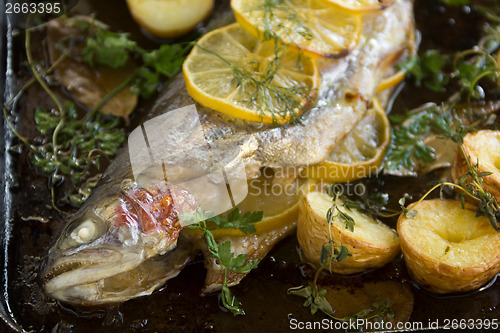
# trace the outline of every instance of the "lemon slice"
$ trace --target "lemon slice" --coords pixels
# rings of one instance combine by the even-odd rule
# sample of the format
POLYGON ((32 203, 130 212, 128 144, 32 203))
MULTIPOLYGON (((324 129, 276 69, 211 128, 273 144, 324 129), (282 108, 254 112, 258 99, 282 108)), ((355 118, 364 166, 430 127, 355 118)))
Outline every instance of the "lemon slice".
POLYGON ((324 162, 318 165, 312 166, 305 169, 305 175, 313 179, 320 179, 337 182, 346 182, 367 177, 377 172, 383 160, 385 152, 390 139, 390 128, 388 120, 384 110, 377 99, 375 97, 367 114, 358 124, 335 148, 324 162))
MULTIPOLYGON (((247 196, 242 202, 237 205, 242 215, 247 212, 252 212, 261 211, 265 214, 263 220, 254 225, 256 230, 254 234, 262 234, 281 229, 286 226, 292 226, 296 223, 299 209, 299 202, 303 195, 315 189, 316 181, 302 177, 289 180, 272 175, 272 169, 265 169, 269 171, 264 173, 257 178, 249 180, 248 187, 249 192, 247 196)), ((238 229, 217 229, 211 231, 215 238, 225 237, 239 237, 248 235, 238 229)), ((202 235, 201 230, 188 230, 188 232, 202 235)))
POLYGON ((193 99, 202 105, 234 117, 251 121, 261 121, 265 123, 286 122, 298 115, 305 109, 313 104, 316 97, 319 84, 319 71, 315 60, 299 54, 293 50, 283 50, 277 62, 275 44, 271 41, 262 43, 249 34, 237 24, 233 24, 213 31, 200 39, 187 58, 183 65, 183 71, 187 90, 193 99), (275 72, 271 77, 270 71, 275 72))
POLYGON ((319 0, 298 0, 276 1, 272 4, 265 0, 232 0, 231 4, 238 22, 246 30, 258 38, 277 37, 286 44, 296 46, 311 56, 338 57, 344 55, 356 45, 360 36, 362 25, 362 20, 359 14, 348 12, 319 0))
POLYGON ((360 12, 366 12, 380 10, 386 8, 392 4, 395 0, 324 0, 334 5, 351 11, 360 12))

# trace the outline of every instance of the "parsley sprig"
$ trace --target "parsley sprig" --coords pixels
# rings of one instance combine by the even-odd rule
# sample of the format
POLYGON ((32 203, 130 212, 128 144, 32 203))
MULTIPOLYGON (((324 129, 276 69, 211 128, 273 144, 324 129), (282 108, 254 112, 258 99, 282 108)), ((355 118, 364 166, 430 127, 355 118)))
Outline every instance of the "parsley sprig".
POLYGON ((151 97, 157 90, 160 80, 162 76, 169 78, 177 73, 184 60, 186 53, 192 45, 189 43, 185 45, 177 44, 163 44, 158 49, 149 51, 142 48, 135 41, 131 40, 129 33, 118 33, 110 31, 99 25, 82 22, 79 26, 83 29, 88 36, 85 40, 85 45, 80 55, 84 62, 91 66, 102 65, 114 68, 120 68, 124 66, 131 60, 141 63, 133 75, 132 81, 132 91, 140 95, 145 98, 151 97))
POLYGON ((235 315, 244 315, 244 311, 241 307, 241 304, 232 293, 227 283, 228 274, 228 270, 238 273, 245 274, 256 268, 258 264, 258 259, 248 260, 248 254, 239 254, 237 257, 231 250, 231 243, 229 240, 218 245, 212 232, 212 230, 233 228, 238 229, 247 234, 251 233, 256 231, 254 224, 261 221, 263 217, 263 212, 248 212, 242 215, 237 207, 225 216, 219 217, 206 218, 207 214, 199 209, 193 214, 185 213, 181 214, 180 219, 189 225, 185 229, 193 230, 197 229, 202 231, 206 242, 209 253, 224 266, 224 280, 221 292, 221 298, 223 306, 235 315), (201 221, 196 223, 193 221, 201 221))

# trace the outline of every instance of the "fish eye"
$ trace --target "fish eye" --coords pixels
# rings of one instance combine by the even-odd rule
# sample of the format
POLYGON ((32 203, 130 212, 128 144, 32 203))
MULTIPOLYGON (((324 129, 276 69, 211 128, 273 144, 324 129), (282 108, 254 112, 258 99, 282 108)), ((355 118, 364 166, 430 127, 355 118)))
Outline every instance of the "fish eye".
POLYGON ((97 233, 97 228, 95 222, 91 220, 86 220, 78 226, 71 232, 70 237, 75 243, 80 244, 84 244, 94 240, 97 233))
POLYGON ((63 233, 58 243, 58 247, 63 250, 64 250, 86 244, 88 244, 99 238, 103 233, 103 228, 101 224, 96 220, 88 217, 81 222, 82 220, 75 221, 66 229, 67 231, 63 233))

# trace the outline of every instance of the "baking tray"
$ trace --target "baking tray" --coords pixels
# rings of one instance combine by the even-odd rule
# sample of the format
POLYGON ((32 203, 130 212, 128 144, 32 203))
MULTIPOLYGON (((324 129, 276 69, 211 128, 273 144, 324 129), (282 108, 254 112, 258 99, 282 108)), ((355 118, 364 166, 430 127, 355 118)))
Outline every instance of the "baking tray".
MULTIPOLYGON (((178 276, 152 295, 129 301, 119 305, 100 308, 77 308, 58 303, 44 296, 38 281, 38 267, 51 242, 65 221, 45 207, 50 198, 46 178, 35 175, 27 166, 26 154, 11 148, 17 143, 2 117, 0 132, 0 171, 1 177, 0 232, 0 331, 61 332, 110 332, 207 331, 227 332, 286 331, 290 329, 290 319, 301 321, 321 321, 324 317, 320 313, 313 316, 302 306, 303 300, 286 294, 288 288, 305 284, 308 280, 308 267, 301 262, 295 237, 290 237, 281 242, 233 291, 243 303, 246 315, 239 318, 221 310, 217 295, 200 296, 205 272, 200 258, 190 265, 178 276), (22 220, 29 213, 44 214, 50 218, 50 223, 22 220)), ((382 269, 351 277, 332 277, 328 282, 354 290, 367 282, 398 280, 412 292, 414 299, 413 310, 410 321, 423 323, 422 329, 431 330, 439 319, 440 327, 448 320, 500 318, 500 282, 494 282, 486 290, 458 296, 436 297, 421 290, 410 281, 403 262, 400 258, 382 269)), ((446 10, 428 0, 419 0, 416 5, 416 19, 423 36, 423 47, 451 50, 469 44, 474 38, 472 32, 464 33, 467 28, 461 25, 459 19, 466 14, 446 10), (453 18, 456 25, 449 24, 453 18)), ((18 36, 14 38, 8 16, 0 15, 0 47, 1 55, 0 88, 2 101, 10 99, 19 83, 17 79, 21 60, 18 36)), ((116 27, 121 20, 130 20, 123 0, 88 0, 89 6, 97 11, 97 17, 116 27)), ((372 186, 404 193, 406 188, 414 188, 415 198, 422 190, 422 186, 436 178, 435 174, 423 179, 406 179, 404 186, 397 178, 383 177, 373 181, 372 186)), ((406 106, 427 101, 428 95, 404 89, 393 108, 403 110, 406 106)), ((464 25, 476 22, 468 18, 464 25)), ((149 40, 152 46, 157 42, 149 40)))

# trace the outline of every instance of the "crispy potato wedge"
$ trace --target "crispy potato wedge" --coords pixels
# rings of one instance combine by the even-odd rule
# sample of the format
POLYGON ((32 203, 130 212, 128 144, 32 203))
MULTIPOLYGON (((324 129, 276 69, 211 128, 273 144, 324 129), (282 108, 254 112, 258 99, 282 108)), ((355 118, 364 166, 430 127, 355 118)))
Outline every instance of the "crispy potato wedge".
POLYGON ((401 247, 407 268, 414 280, 424 288, 434 293, 440 294, 470 291, 478 288, 487 282, 500 272, 500 232, 495 231, 486 217, 475 217, 475 210, 463 209, 459 201, 439 199, 423 201, 413 208, 419 212, 412 218, 408 218, 403 214, 398 218, 397 230, 401 240, 401 247))
MULTIPOLYGON (((360 272, 369 268, 381 267, 390 262, 399 252, 399 238, 395 231, 379 221, 375 220, 359 211, 354 209, 347 212, 355 221, 354 232, 349 231, 338 218, 332 218, 331 230, 332 238, 337 244, 346 246, 352 257, 338 263, 332 263, 332 271, 341 274, 350 274, 360 272)), ((332 206, 332 198, 323 192, 310 192, 302 198, 300 205, 297 229, 297 237, 305 258, 315 264, 319 264, 322 245, 329 241, 328 223, 326 219, 327 210, 332 206)), ((340 208, 345 211, 345 207, 340 208)))
POLYGON ((184 35, 193 29, 211 13, 214 4, 214 0, 127 0, 127 4, 132 16, 137 22, 141 26, 150 33, 158 37, 165 38, 174 38, 184 35))
MULTIPOLYGON (((478 163, 478 172, 482 172, 487 171, 493 174, 484 177, 483 187, 495 197, 497 201, 500 201, 500 131, 488 130, 482 130, 474 133, 469 133, 464 137, 463 148, 469 159, 470 163, 474 165, 478 163)), ((458 183, 461 177, 468 172, 468 167, 461 151, 459 149, 454 161, 451 174, 454 182, 458 183)))

